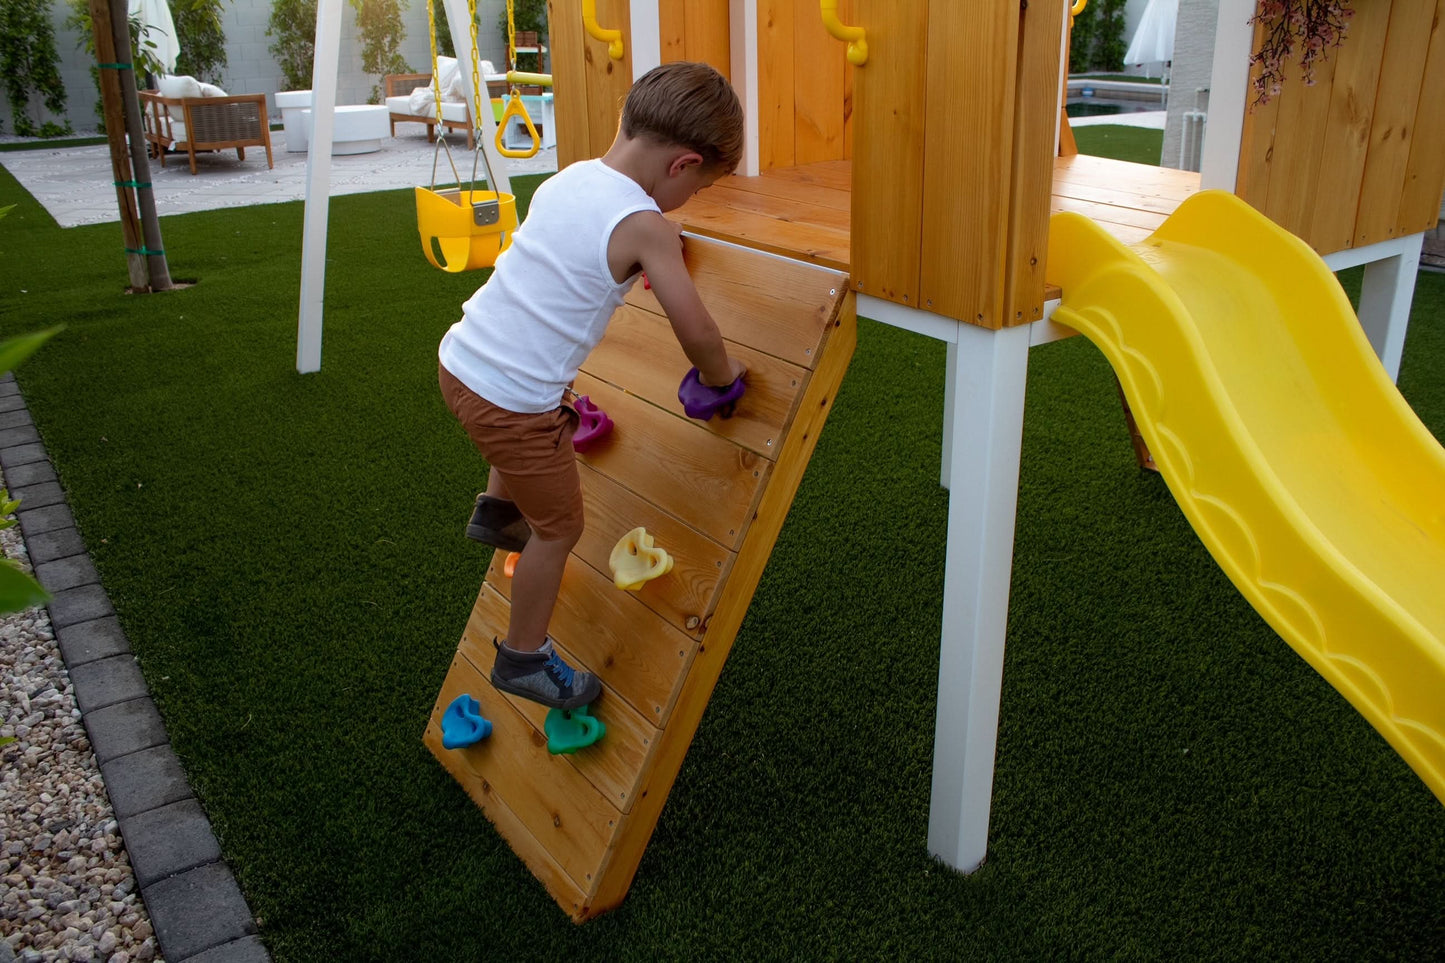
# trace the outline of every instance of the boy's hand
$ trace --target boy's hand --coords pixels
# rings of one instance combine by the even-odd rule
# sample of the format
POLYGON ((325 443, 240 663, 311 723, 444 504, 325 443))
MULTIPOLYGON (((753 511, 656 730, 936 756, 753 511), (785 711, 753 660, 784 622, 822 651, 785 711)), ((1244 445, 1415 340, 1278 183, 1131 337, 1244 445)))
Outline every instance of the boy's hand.
POLYGON ((747 374, 748 367, 736 358, 728 357, 727 364, 729 374, 724 380, 714 381, 703 372, 699 370, 699 380, 705 386, 717 388, 726 387, 747 374))

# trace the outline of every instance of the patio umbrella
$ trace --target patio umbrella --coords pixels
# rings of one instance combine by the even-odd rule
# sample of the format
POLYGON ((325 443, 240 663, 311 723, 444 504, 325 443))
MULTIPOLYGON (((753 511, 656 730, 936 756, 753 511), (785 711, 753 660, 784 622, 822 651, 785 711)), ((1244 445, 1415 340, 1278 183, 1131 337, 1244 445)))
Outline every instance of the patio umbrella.
POLYGON ((1178 0, 1149 0, 1124 59, 1125 64, 1135 65, 1153 63, 1166 63, 1172 60, 1178 0))
POLYGON ((162 66, 165 74, 174 71, 180 50, 176 29, 167 0, 128 0, 128 16, 134 20, 138 20, 141 26, 140 43, 148 48, 162 66))

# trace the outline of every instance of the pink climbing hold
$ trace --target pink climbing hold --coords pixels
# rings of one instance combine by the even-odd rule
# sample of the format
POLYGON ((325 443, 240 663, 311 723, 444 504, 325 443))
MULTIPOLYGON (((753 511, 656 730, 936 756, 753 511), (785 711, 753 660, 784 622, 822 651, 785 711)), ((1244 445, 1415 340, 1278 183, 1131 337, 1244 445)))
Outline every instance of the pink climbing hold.
POLYGON ((587 395, 577 396, 574 407, 580 417, 580 423, 573 437, 573 445, 575 452, 587 452, 599 441, 610 433, 613 427, 613 423, 609 416, 593 403, 587 395))

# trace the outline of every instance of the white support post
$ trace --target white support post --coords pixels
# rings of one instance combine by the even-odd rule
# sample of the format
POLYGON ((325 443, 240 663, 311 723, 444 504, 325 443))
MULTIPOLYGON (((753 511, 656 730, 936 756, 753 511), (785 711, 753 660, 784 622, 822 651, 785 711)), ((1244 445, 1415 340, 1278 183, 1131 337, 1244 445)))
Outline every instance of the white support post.
POLYGON ((743 106, 745 117, 745 129, 744 154, 737 173, 744 176, 757 176, 760 172, 759 81, 758 46, 758 4, 753 0, 730 0, 730 20, 731 82, 743 106))
MULTIPOLYGON (((478 78, 476 84, 471 83, 474 61, 470 27, 471 17, 465 0, 443 0, 458 65, 463 77, 463 85, 478 139, 478 147, 484 151, 495 181, 488 184, 488 189, 500 193, 512 193, 506 161, 498 151, 496 145, 496 126, 484 77, 478 78), (476 103, 475 88, 479 88, 483 104, 476 103)), ((445 130, 437 128, 437 137, 443 136, 445 130)), ((464 178, 470 171, 470 165, 467 172, 459 172, 464 178)))
POLYGON ((299 373, 311 373, 320 370, 329 205, 329 179, 339 56, 341 17, 341 0, 319 0, 314 48, 312 91, 312 128, 310 132, 303 228, 303 240, 297 346, 297 369, 299 373))
POLYGON ((1329 267, 1336 271, 1363 264, 1364 270, 1358 314, 1362 328, 1391 379, 1397 381, 1406 336, 1423 241, 1423 234, 1415 234, 1329 255, 1324 258, 1329 267))
POLYGON ((1235 191, 1245 112, 1249 97, 1248 64, 1253 38, 1253 27, 1249 22, 1255 12, 1256 0, 1219 0, 1207 126, 1201 158, 1201 188, 1235 191))
POLYGON ((958 343, 950 341, 946 345, 946 363, 940 469, 940 486, 945 489, 950 489, 950 473, 953 449, 954 407, 958 361, 958 343))
POLYGON ((629 15, 630 26, 629 36, 633 78, 634 82, 648 71, 661 64, 661 33, 659 0, 631 0, 629 15))
POLYGON ((934 760, 928 836, 929 851, 955 869, 972 873, 986 856, 1014 536, 1030 325, 994 331, 958 323, 951 398, 950 488, 934 760))

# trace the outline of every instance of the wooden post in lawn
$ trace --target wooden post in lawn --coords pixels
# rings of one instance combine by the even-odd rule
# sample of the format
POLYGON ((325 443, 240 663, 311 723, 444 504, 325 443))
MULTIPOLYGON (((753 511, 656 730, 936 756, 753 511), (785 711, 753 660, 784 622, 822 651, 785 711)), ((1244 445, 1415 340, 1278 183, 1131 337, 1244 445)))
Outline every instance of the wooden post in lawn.
POLYGON ((140 252, 142 235, 133 197, 127 183, 132 180, 130 159, 127 152, 121 84, 118 73, 122 68, 116 67, 117 57, 109 0, 89 0, 89 4, 97 61, 101 65, 99 79, 107 138, 109 143, 113 174, 127 259, 131 289, 138 291, 149 290, 149 273, 145 259, 140 252))
POLYGON ((131 46, 125 0, 109 0, 111 7, 111 21, 116 51, 123 51, 133 66, 128 70, 118 70, 129 148, 135 195, 140 211, 140 225, 151 292, 170 290, 173 286, 166 258, 155 204, 141 110, 137 93, 136 72, 134 68, 135 52, 131 46))

